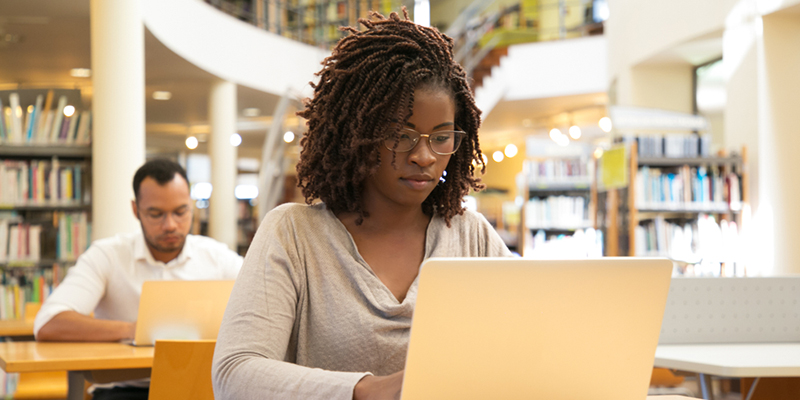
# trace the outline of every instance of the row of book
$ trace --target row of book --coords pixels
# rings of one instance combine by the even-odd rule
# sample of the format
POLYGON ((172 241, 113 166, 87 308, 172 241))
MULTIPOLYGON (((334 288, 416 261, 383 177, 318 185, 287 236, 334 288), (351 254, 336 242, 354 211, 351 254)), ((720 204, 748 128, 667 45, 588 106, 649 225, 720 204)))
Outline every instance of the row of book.
POLYGON ((734 276, 743 276, 745 272, 740 254, 741 243, 739 231, 736 222, 723 219, 718 223, 712 215, 701 214, 697 219, 689 222, 671 221, 660 216, 636 226, 635 235, 635 256, 656 256, 667 257, 681 264, 681 268, 677 270, 678 274, 687 275, 734 276))
POLYGON ((2 271, 2 283, 0 287, 0 320, 25 319, 25 303, 40 303, 47 299, 54 289, 63 278, 66 267, 62 264, 56 263, 51 267, 40 269, 18 268, 2 271))
POLYGON ((65 164, 59 161, 58 157, 54 157, 50 160, 0 160, 0 205, 20 206, 27 205, 66 205, 89 204, 90 189, 86 177, 89 168, 83 163, 71 163, 65 164))
POLYGON ((529 237, 526 241, 526 247, 524 251, 525 258, 548 259, 593 258, 599 258, 603 256, 603 236, 602 231, 591 228, 577 230, 571 235, 563 234, 553 235, 549 235, 543 230, 539 230, 532 236, 528 233, 529 237))
POLYGON ((1 370, 0 371, 0 397, 6 399, 13 398, 10 396, 13 396, 19 383, 19 373, 7 373, 1 370))
POLYGON ((637 208, 644 209, 713 210, 717 211, 736 210, 741 209, 741 185, 740 178, 737 174, 720 172, 718 168, 690 167, 686 165, 678 168, 653 168, 645 166, 640 168, 637 172, 635 186, 635 199, 637 208))
POLYGON ((54 102, 54 90, 49 90, 46 96, 41 94, 37 96, 34 104, 21 104, 19 93, 9 93, 7 105, 0 98, 0 139, 0 143, 17 144, 86 144, 90 143, 92 114, 89 110, 80 111, 68 108, 67 96, 59 96, 58 101, 54 102))
POLYGON ((35 264, 44 259, 43 254, 54 257, 54 259, 64 261, 74 261, 85 251, 91 241, 91 225, 88 221, 88 212, 53 212, 52 224, 56 234, 51 243, 50 238, 43 234, 43 225, 26 223, 19 218, 0 218, 0 263, 17 264, 23 265, 35 264))
POLYGON ((588 203, 586 198, 578 196, 550 196, 545 198, 532 198, 525 205, 525 226, 529 229, 574 229, 590 227, 588 203))
POLYGON ((655 158, 659 157, 678 158, 686 158, 707 157, 711 157, 711 145, 712 139, 710 134, 705 134, 701 135, 690 133, 671 133, 667 134, 655 134, 643 136, 639 136, 635 138, 638 148, 638 156, 641 158, 655 158))
POLYGON ((529 185, 541 182, 560 182, 564 183, 575 182, 588 182, 592 179, 588 167, 588 161, 580 158, 565 158, 560 159, 532 160, 534 159, 525 160, 523 164, 523 174, 527 177, 529 185))

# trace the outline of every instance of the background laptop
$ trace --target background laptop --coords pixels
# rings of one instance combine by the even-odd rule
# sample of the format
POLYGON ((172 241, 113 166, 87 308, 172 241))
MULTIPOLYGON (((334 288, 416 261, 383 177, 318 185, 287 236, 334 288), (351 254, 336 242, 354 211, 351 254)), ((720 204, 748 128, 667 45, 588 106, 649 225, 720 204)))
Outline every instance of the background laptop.
POLYGON ((136 346, 153 346, 157 339, 192 340, 205 339, 216 339, 226 306, 235 281, 231 280, 217 280, 215 281, 146 281, 143 285, 139 305, 135 336, 132 344, 136 346))
POLYGON ((535 260, 515 258, 440 258, 427 260, 421 267, 417 300, 414 313, 402 392, 402 400, 435 399, 588 399, 642 400, 646 398, 671 277, 672 263, 665 259, 611 258, 589 260, 535 260))

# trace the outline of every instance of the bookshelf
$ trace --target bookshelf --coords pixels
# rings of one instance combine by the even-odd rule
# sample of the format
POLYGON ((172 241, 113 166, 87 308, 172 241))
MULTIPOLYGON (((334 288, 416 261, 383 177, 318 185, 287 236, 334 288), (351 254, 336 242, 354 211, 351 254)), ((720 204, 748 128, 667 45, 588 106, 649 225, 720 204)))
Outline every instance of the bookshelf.
POLYGON ((0 91, 0 273, 0 319, 4 322, 24 319, 27 304, 42 302, 68 269, 89 245, 91 233, 91 111, 82 110, 80 89, 23 89, 19 90, 0 91))
POLYGON ((627 141, 626 175, 630 177, 626 187, 610 189, 600 188, 596 220, 606 236, 607 256, 668 257, 675 262, 677 275, 739 276, 745 273, 741 259, 736 255, 742 224, 742 213, 747 200, 746 185, 746 148, 742 148, 740 153, 711 155, 699 143, 699 151, 692 156, 667 156, 663 149, 660 156, 641 150, 641 145, 653 138, 635 138, 627 141))
POLYGON ((524 201, 522 209, 522 227, 519 240, 521 255, 525 257, 561 258, 565 257, 602 256, 602 247, 598 248, 596 235, 591 217, 594 213, 595 186, 592 179, 592 164, 589 158, 584 156, 565 156, 533 158, 525 161, 523 167, 524 201))

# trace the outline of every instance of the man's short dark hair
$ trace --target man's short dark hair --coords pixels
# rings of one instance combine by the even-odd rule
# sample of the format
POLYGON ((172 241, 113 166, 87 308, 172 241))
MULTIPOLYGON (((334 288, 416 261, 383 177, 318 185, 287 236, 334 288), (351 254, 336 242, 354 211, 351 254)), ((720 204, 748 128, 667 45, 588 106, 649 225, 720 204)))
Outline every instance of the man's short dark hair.
POLYGON ((177 173, 188 183, 188 178, 185 170, 177 163, 167 159, 160 158, 148 161, 138 169, 133 178, 133 188, 137 202, 138 200, 140 187, 143 180, 148 177, 152 178, 160 185, 164 185, 174 179, 177 173))

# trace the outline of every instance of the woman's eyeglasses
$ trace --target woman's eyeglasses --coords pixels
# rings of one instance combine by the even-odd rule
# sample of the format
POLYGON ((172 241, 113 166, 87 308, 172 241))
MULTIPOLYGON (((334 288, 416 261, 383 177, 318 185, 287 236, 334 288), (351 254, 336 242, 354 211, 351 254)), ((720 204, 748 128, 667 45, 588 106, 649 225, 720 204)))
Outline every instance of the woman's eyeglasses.
POLYGON ((439 155, 450 155, 456 152, 462 140, 466 136, 466 132, 455 130, 448 130, 436 131, 429 134, 423 134, 413 129, 406 127, 402 127, 396 136, 385 139, 384 144, 387 149, 397 152, 409 152, 415 147, 422 137, 427 137, 428 145, 432 152, 439 155))

